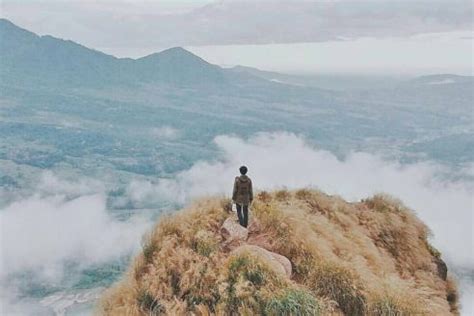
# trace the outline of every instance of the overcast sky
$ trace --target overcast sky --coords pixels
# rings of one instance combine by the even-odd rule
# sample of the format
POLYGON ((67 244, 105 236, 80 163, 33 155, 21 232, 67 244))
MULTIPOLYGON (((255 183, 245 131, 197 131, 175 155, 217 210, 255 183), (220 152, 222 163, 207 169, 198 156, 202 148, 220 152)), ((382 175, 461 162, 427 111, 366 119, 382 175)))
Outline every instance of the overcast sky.
MULTIPOLYGON (((84 45, 121 57, 139 57, 174 46, 198 47, 194 51, 199 51, 215 61, 228 64, 249 62, 233 58, 225 60, 212 54, 217 46, 227 52, 231 44, 240 49, 238 55, 242 54, 242 47, 255 45, 270 44, 275 48, 282 47, 274 44, 293 44, 284 47, 299 47, 293 43, 336 43, 343 41, 359 46, 368 43, 377 48, 377 43, 360 40, 367 37, 384 42, 390 39, 402 45, 406 39, 420 38, 420 34, 434 33, 459 34, 464 41, 456 47, 466 47, 461 61, 456 61, 450 55, 460 58, 453 45, 452 54, 449 47, 443 48, 442 55, 450 60, 446 65, 440 64, 438 68, 448 68, 455 64, 466 71, 472 67, 472 28, 473 12, 471 0, 329 0, 322 1, 308 0, 220 0, 175 0, 169 1, 133 0, 48 0, 44 1, 24 0, 1 0, 1 16, 9 19, 18 25, 39 34, 47 34, 66 39, 71 39, 84 45)), ((438 64, 440 60, 433 60, 433 64, 438 64)), ((411 41, 408 48, 413 49, 411 41)), ((434 46, 443 46, 441 42, 434 46)), ((395 52, 391 58, 397 58, 395 52)), ((412 54, 408 51, 402 54, 412 54)))

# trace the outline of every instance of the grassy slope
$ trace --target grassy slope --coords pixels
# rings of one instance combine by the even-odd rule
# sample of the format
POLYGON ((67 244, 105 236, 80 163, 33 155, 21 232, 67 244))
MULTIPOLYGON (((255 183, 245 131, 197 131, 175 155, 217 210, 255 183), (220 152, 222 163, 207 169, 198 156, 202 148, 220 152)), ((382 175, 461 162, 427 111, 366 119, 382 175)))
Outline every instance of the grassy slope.
POLYGON ((248 255, 232 256, 221 247, 220 225, 230 215, 224 211, 227 200, 220 198, 202 199, 175 215, 161 219, 144 243, 143 251, 136 259, 125 278, 105 293, 98 308, 99 313, 105 315, 213 315, 424 315, 444 315, 457 314, 457 300, 456 287, 452 280, 444 281, 438 274, 435 260, 439 254, 427 241, 429 230, 414 214, 399 202, 387 196, 378 195, 358 203, 348 203, 340 198, 326 195, 319 191, 305 190, 294 191, 261 192, 252 207, 252 222, 248 241, 289 258, 293 266, 293 275, 290 281, 276 274, 263 263, 248 255))

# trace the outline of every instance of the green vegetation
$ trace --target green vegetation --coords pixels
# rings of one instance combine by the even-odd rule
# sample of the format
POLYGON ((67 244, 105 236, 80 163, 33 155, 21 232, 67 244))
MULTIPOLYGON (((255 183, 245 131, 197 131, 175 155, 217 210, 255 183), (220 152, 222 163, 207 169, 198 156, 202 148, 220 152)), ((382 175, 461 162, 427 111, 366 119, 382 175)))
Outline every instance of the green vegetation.
POLYGON ((269 300, 264 311, 270 315, 293 316, 291 315, 311 316, 320 315, 320 308, 318 303, 315 297, 310 293, 306 291, 302 290, 291 289, 286 291, 282 294, 269 300))

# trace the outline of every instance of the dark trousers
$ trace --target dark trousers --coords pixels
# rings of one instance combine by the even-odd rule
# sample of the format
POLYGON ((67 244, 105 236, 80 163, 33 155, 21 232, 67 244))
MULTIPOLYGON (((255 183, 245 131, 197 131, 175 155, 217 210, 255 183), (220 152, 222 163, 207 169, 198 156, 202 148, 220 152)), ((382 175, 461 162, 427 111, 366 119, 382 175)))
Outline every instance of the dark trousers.
POLYGON ((236 204, 237 212, 238 217, 240 225, 244 227, 247 227, 248 223, 248 205, 244 205, 236 204), (243 215, 242 212, 242 207, 243 209, 243 215))

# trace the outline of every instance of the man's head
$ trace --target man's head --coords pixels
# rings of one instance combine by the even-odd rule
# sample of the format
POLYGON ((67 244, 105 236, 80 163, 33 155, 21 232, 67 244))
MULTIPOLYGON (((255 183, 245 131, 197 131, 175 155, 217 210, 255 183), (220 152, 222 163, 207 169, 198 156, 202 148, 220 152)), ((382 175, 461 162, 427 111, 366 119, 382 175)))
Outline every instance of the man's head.
POLYGON ((243 175, 245 175, 246 174, 248 170, 246 166, 241 166, 239 169, 240 173, 243 175))

